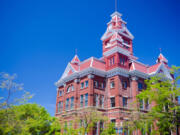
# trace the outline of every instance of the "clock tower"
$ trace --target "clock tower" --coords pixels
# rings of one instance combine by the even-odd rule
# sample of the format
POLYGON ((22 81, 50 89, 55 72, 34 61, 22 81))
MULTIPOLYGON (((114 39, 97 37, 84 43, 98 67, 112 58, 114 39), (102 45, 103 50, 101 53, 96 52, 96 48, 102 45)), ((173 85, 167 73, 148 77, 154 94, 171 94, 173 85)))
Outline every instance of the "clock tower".
POLYGON ((119 12, 115 11, 111 16, 111 19, 109 23, 107 25, 107 29, 106 31, 101 38, 103 46, 103 56, 105 60, 106 64, 106 70, 109 70, 113 68, 120 67, 127 69, 129 68, 129 64, 130 60, 135 59, 136 59, 133 55, 133 48, 132 41, 134 37, 133 36, 127 28, 126 25, 127 24, 126 22, 122 20, 121 16, 122 16, 119 12))

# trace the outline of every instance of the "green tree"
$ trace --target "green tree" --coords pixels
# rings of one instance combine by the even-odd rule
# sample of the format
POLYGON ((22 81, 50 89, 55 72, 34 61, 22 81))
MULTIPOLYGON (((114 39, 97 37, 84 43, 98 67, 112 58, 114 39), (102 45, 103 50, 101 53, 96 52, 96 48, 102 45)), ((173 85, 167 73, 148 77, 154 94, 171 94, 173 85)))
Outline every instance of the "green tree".
POLYGON ((60 128, 59 121, 55 118, 50 116, 48 112, 45 109, 45 108, 36 104, 27 104, 27 102, 32 96, 29 92, 25 91, 23 87, 23 84, 16 83, 16 74, 12 75, 12 76, 6 73, 0 73, 0 91, 1 93, 5 93, 3 98, 2 96, 0 99, 0 134, 3 135, 53 135, 60 134, 60 128))
POLYGON ((103 130, 101 134, 102 135, 116 135, 115 124, 110 122, 107 122, 104 129, 103 130))
POLYGON ((139 95, 137 95, 137 106, 141 106, 141 101, 145 101, 143 102, 145 103, 149 102, 149 104, 153 104, 149 110, 145 113, 138 107, 134 110, 132 110, 130 117, 131 121, 126 122, 124 125, 126 127, 128 126, 130 133, 131 133, 135 130, 139 129, 143 134, 147 133, 150 135, 152 134, 157 135, 168 135, 172 133, 173 132, 177 132, 177 135, 179 134, 177 130, 179 128, 180 120, 180 107, 178 104, 177 98, 180 94, 180 89, 178 83, 179 83, 180 75, 180 67, 177 67, 173 66, 172 69, 172 75, 174 78, 174 80, 170 80, 166 78, 162 75, 160 74, 149 79, 145 81, 146 85, 146 89, 142 91, 139 95))
POLYGON ((23 104, 25 105, 13 106, 10 108, 0 110, 0 134, 5 135, 15 135, 13 134, 20 135, 46 135, 55 134, 59 133, 60 128, 59 121, 53 117, 50 116, 45 109, 45 108, 40 106, 36 104, 23 104), (5 117, 7 113, 8 113, 8 117, 5 117))

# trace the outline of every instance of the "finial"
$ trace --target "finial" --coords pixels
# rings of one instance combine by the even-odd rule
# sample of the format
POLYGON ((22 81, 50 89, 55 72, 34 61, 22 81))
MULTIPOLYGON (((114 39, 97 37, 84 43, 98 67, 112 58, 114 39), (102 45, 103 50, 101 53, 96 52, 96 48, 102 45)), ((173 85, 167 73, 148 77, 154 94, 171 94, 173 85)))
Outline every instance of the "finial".
POLYGON ((163 49, 159 48, 160 53, 163 51, 161 50, 163 49))
POLYGON ((75 55, 77 55, 77 47, 75 50, 75 55))
POLYGON ((117 11, 117 0, 115 0, 115 11, 117 11))

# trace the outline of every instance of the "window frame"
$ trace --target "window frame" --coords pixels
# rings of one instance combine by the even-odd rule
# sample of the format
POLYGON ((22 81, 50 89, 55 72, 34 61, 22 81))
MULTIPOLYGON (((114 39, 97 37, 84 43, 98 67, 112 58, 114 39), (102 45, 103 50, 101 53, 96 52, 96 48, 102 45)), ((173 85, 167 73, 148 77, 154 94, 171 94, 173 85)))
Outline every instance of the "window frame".
POLYGON ((66 108, 65 106, 66 110, 69 110, 69 98, 67 98, 66 101, 66 108))
POLYGON ((71 88, 71 86, 68 86, 66 90, 66 93, 69 93, 71 88))
POLYGON ((70 108, 73 109, 74 109, 74 96, 73 96, 69 99, 71 99, 70 108))
POLYGON ((84 82, 81 82, 81 89, 85 88, 84 87, 84 82))
POLYGON ((115 88, 115 81, 113 80, 111 81, 110 82, 110 86, 111 90, 113 88, 115 88))
POLYGON ((89 81, 87 79, 85 82, 85 87, 86 89, 89 85, 89 81))
POLYGON ((89 106, 88 105, 88 93, 87 93, 83 96, 85 96, 85 107, 89 106))
POLYGON ((84 100, 83 102, 84 98, 84 95, 80 95, 80 107, 83 107, 84 105, 84 100))
POLYGON ((115 97, 111 97, 110 99, 111 103, 111 108, 117 107, 116 106, 115 101, 115 97), (111 102, 114 101, 113 103, 111 102), (112 101, 112 99, 113 99, 113 100, 112 101))
POLYGON ((122 87, 123 89, 127 89, 128 85, 127 81, 125 80, 123 80, 122 83, 122 87), (126 86, 126 87, 125 88, 125 86, 126 86))
POLYGON ((126 97, 124 97, 122 98, 123 102, 123 107, 126 108, 128 107, 128 98, 126 97))

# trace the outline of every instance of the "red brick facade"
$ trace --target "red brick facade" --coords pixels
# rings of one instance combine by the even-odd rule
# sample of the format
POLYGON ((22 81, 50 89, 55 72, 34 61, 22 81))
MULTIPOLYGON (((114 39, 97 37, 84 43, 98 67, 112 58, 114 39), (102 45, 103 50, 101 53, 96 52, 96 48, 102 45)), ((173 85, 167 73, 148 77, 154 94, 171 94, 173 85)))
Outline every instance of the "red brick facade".
MULTIPOLYGON (((116 123, 117 132, 122 135, 124 135, 127 133, 121 133, 123 121, 128 120, 128 110, 132 107, 131 104, 136 99, 136 95, 144 88, 144 80, 151 76, 160 72, 165 74, 169 79, 170 77, 168 70, 169 68, 167 64, 168 62, 166 58, 161 54, 159 56, 156 64, 151 66, 146 65, 141 63, 137 61, 137 57, 133 56, 133 46, 132 41, 134 37, 129 31, 126 26, 126 22, 123 21, 120 13, 116 12, 111 15, 112 18, 108 25, 107 29, 101 39, 103 43, 103 56, 99 59, 92 57, 88 59, 81 62, 76 54, 76 56, 73 59, 68 65, 64 73, 60 79, 56 84, 58 88, 57 88, 56 111, 56 117, 66 114, 67 121, 73 119, 71 114, 75 109, 80 111, 84 108, 89 107, 95 107, 99 110, 105 112, 109 119, 116 123)), ((149 107, 144 102, 142 110, 147 110, 149 107)), ((90 133, 89 135, 95 134, 99 134, 100 130, 98 124, 96 133, 90 133)), ((140 131, 135 131, 134 134, 136 135, 140 135, 140 131)))

